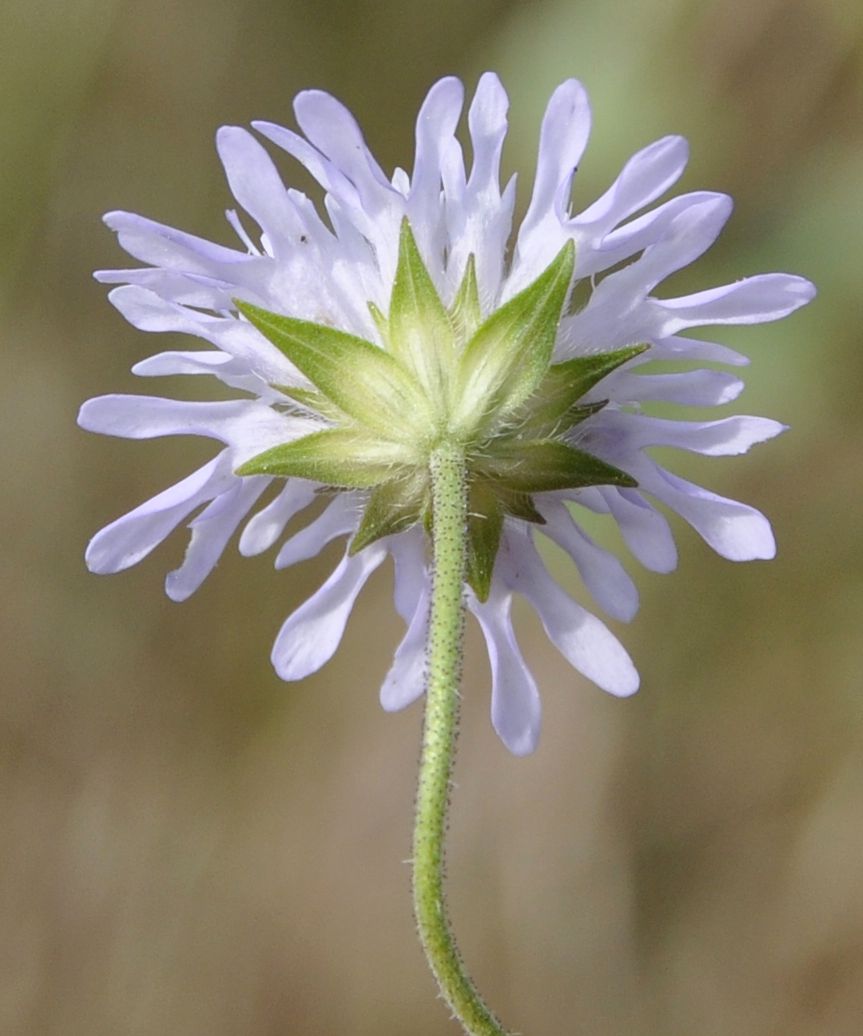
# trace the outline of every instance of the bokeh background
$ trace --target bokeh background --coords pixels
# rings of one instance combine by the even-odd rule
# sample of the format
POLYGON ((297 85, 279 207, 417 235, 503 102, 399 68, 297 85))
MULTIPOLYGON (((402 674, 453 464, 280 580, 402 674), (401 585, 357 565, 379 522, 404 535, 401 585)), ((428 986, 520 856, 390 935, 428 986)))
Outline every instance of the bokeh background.
MULTIPOLYGON (((511 759, 490 731, 486 661, 471 633, 449 859, 452 912, 471 971, 511 1028, 534 1036, 855 1035, 863 1031, 863 772, 861 475, 863 200, 863 7, 853 0, 445 0, 149 0, 3 0, 0 87, 3 332, 0 606, 3 753, 0 757, 0 1032, 9 1036, 391 1036, 442 1036, 456 1030, 435 994, 413 933, 407 864, 420 709, 385 716, 375 698, 399 632, 386 572, 365 591, 336 660, 302 685, 281 685, 269 667, 269 646, 283 616, 323 580, 339 550, 283 574, 230 550, 203 589, 181 608, 162 595, 162 579, 184 550, 181 532, 141 566, 111 580, 86 574, 81 552, 93 531, 201 463, 210 447, 196 441, 133 443, 85 435, 73 423, 80 400, 107 391, 151 391, 127 371, 159 344, 122 323, 89 271, 124 263, 99 214, 123 207, 228 243, 222 212, 231 202, 212 145, 217 126, 266 118, 291 124, 291 95, 312 84, 330 90, 352 106, 385 168, 411 164, 414 113, 431 81, 453 71, 472 85, 487 67, 502 74, 513 102, 506 165, 530 184, 541 111, 552 87, 571 74, 587 83, 595 110, 594 136, 576 186, 576 206, 592 200, 633 150, 670 131, 689 136, 694 154, 682 187, 731 191, 737 210, 719 245, 666 289, 678 294, 765 270, 797 271, 818 282, 820 298, 790 321, 721 335, 754 358, 740 409, 788 421, 791 432, 735 461, 677 458, 677 470, 769 511, 781 546, 775 563, 738 566, 717 558, 678 520, 681 565, 673 577, 637 572, 643 610, 623 635, 644 676, 637 700, 613 702, 567 668, 524 614, 519 636, 544 689, 545 735, 533 758, 511 759)), ((287 181, 310 184, 285 161, 287 181)))

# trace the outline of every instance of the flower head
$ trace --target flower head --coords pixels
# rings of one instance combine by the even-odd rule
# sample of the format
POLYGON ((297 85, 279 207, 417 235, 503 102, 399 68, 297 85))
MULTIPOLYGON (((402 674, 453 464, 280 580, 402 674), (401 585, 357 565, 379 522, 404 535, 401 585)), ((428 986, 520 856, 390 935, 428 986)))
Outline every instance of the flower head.
POLYGON ((431 89, 417 120, 414 172, 384 175, 349 112, 325 92, 304 91, 294 104, 302 135, 266 122, 253 127, 304 165, 325 190, 324 217, 304 194, 285 188, 268 153, 250 132, 229 126, 216 138, 231 190, 260 232, 249 233, 236 212, 227 213, 241 246, 223 247, 127 213, 111 212, 105 220, 142 268, 101 272, 116 307, 139 329, 183 332, 210 343, 212 349, 159 353, 133 367, 138 375, 208 374, 237 392, 234 401, 184 402, 149 396, 104 396, 84 404, 79 421, 86 429, 134 438, 192 433, 223 444, 211 462, 97 533, 86 555, 95 572, 116 572, 141 560, 190 514, 191 537, 184 563, 166 579, 168 596, 181 601, 198 589, 241 524, 240 551, 250 556, 278 545, 277 569, 313 556, 335 537, 346 539, 345 555, 326 583, 285 621, 272 651, 275 668, 284 679, 299 679, 325 664, 337 647, 354 601, 372 572, 390 555, 395 565, 395 607, 408 627, 380 693, 385 709, 400 709, 421 694, 428 606, 429 455, 440 441, 455 443, 466 459, 470 512, 467 601, 486 638, 492 670, 492 720, 503 741, 517 754, 534 749, 541 724, 538 688, 517 647, 509 614, 514 593, 534 606, 549 637, 575 668, 613 695, 632 694, 639 680, 627 653, 603 623, 571 599, 552 577, 534 543, 544 535, 567 551, 600 607, 615 619, 630 620, 639 605, 635 586, 617 559, 590 539, 577 522, 581 508, 611 515, 633 555, 652 571, 667 572, 677 565, 673 537, 655 500, 679 514, 720 554, 735 561, 773 556, 773 536, 763 514, 671 475, 644 451, 651 446, 671 446, 709 455, 738 454, 783 430, 774 420, 733 416, 710 422, 659 419, 641 412, 645 402, 713 407, 733 400, 744 386, 736 377, 700 363, 746 364, 738 352, 679 333, 693 326, 767 321, 783 317, 813 297, 809 281, 785 274, 757 276, 681 298, 661 299, 651 294, 664 278, 699 257, 715 240, 732 209, 726 195, 694 191, 648 209, 683 172, 688 150, 680 137, 667 137, 637 152, 603 196, 578 215, 569 213, 572 182, 591 121, 584 89, 572 79, 555 90, 543 119, 535 183, 525 217, 513 233, 514 180, 501 191, 498 170, 506 129, 507 97, 495 75, 482 76, 467 115, 474 162, 468 174, 456 133, 464 98, 460 82, 444 78, 431 89), (287 538, 287 524, 322 492, 329 495, 324 511, 287 538), (683 373, 654 373, 651 360, 692 361, 683 373))

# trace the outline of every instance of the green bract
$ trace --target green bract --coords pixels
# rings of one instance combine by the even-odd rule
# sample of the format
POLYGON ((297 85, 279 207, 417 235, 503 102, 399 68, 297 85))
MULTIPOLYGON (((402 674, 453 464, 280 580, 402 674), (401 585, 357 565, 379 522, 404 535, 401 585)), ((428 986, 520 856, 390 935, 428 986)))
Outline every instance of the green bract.
POLYGON ((551 364, 553 350, 574 267, 574 247, 569 241, 537 280, 483 320, 472 256, 451 308, 444 307, 418 249, 407 219, 401 227, 399 255, 388 317, 372 304, 370 310, 381 337, 381 346, 328 326, 279 315, 238 300, 238 310, 280 349, 314 388, 277 387, 291 404, 320 419, 322 430, 265 451, 239 467, 237 474, 307 478, 334 488, 370 490, 363 517, 349 548, 352 554, 380 538, 430 520, 429 457, 444 442, 464 455, 469 479, 469 535, 468 582, 481 600, 487 599, 505 516, 542 524, 532 494, 595 485, 636 486, 630 475, 566 443, 566 433, 606 404, 581 402, 585 394, 610 372, 648 347, 643 345, 551 364))

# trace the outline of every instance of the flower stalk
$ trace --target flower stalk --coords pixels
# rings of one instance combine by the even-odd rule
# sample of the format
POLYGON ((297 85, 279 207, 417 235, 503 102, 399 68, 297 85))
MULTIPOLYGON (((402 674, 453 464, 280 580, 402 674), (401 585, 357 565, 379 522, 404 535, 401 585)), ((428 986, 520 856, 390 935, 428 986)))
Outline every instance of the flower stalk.
POLYGON ((443 887, 445 860, 445 835, 458 720, 465 604, 464 587, 467 562, 468 498, 466 461, 460 448, 444 442, 430 456, 430 482, 432 505, 433 578, 426 658, 426 701, 413 842, 413 893, 415 914, 422 945, 443 997, 469 1036, 507 1036, 503 1028, 483 1002, 463 966, 448 919, 443 887))

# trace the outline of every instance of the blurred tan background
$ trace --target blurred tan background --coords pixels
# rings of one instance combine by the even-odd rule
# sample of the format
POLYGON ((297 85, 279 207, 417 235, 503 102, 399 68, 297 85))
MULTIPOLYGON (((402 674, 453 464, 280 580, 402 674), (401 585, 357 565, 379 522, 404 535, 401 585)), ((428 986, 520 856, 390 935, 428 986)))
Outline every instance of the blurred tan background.
MULTIPOLYGON (((375 699, 399 632, 386 572, 367 589, 335 661, 303 685, 281 685, 267 659, 279 621, 323 579, 339 550, 284 574, 230 551, 203 589, 181 608, 162 595, 162 579, 184 550, 180 533, 140 567, 112 579, 87 575, 81 557, 88 537, 108 521, 188 472, 211 448, 191 440, 131 443, 85 435, 73 423, 81 400, 106 391, 192 391, 135 380, 130 364, 170 342, 133 331, 107 303, 89 271, 125 263, 99 215, 124 207, 227 243, 223 211, 231 202, 212 144, 217 126, 265 118, 290 124, 293 93, 321 85, 352 106, 385 168, 411 163, 414 111, 432 80, 453 71, 472 85, 487 67, 500 72, 513 100, 506 165, 530 184, 541 111, 553 85, 572 74, 587 83, 596 129, 577 186, 576 205, 593 200, 632 151, 668 131, 689 136, 694 158, 681 188, 727 189, 738 203, 728 231, 708 257, 666 289, 676 294, 771 269, 802 273, 819 284, 819 300, 789 321, 721 336, 754 358, 740 410, 784 419, 794 427, 781 440, 734 461, 680 458, 676 469, 770 513, 781 548, 775 563, 738 566, 717 558, 679 521, 680 571, 668 578, 637 571, 643 610, 622 634, 644 677, 637 700, 614 702, 566 668, 526 614, 519 635, 543 688, 546 733, 535 757, 511 759, 490 731, 486 661, 471 637, 450 849, 451 908, 471 971, 509 1026, 530 1036, 855 1036, 863 1030, 863 696, 861 684, 861 377, 863 373, 863 7, 853 0, 476 0, 464 2, 309 0, 3 0, 0 89, 3 329, 0 627, 3 695, 0 775, 0 1032, 6 1036, 440 1036, 457 1031, 438 1001, 414 937, 406 867, 420 711, 385 716, 375 699)), ((286 181, 309 184, 285 161, 286 181)))

